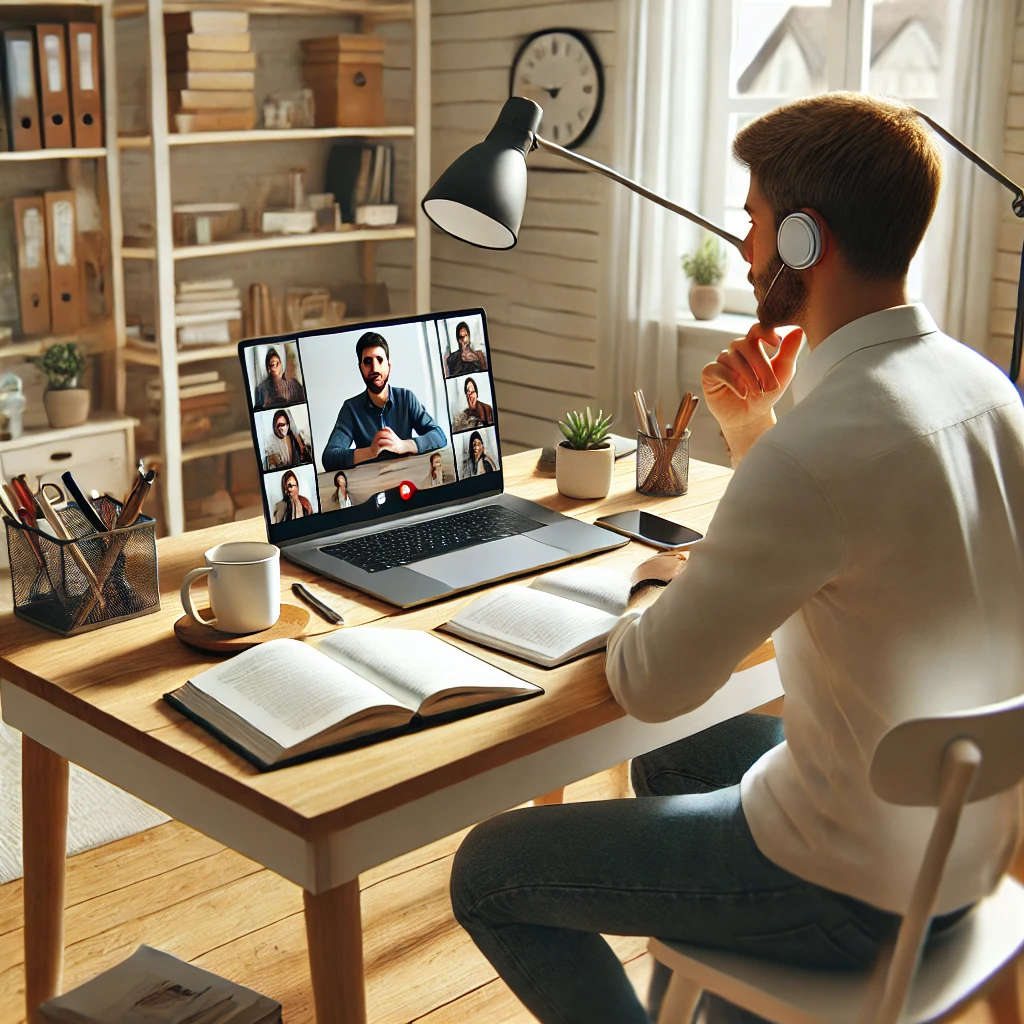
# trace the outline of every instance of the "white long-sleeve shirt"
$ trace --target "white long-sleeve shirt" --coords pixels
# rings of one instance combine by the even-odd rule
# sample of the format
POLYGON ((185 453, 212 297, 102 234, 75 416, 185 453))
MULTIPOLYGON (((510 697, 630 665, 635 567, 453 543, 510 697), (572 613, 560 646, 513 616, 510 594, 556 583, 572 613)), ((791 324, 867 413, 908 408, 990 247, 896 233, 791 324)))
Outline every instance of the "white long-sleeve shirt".
MULTIPOLYGON (((939 332, 923 305, 880 311, 846 325, 807 354, 793 383, 795 408, 753 444, 730 481, 704 541, 694 547, 686 568, 644 614, 626 613, 608 639, 607 678, 618 703, 644 721, 665 721, 700 705, 728 680, 738 662, 772 634, 785 695, 785 743, 764 755, 741 780, 742 805, 755 842, 771 861, 805 879, 897 913, 905 913, 935 812, 886 804, 873 794, 867 776, 875 744, 888 729, 908 719, 984 705, 1024 693, 1024 411, 1019 393, 999 370, 979 355, 939 332)), ((1019 794, 1012 792, 969 805, 962 819, 935 912, 946 913, 989 893, 1010 862, 1021 828, 1019 794)))

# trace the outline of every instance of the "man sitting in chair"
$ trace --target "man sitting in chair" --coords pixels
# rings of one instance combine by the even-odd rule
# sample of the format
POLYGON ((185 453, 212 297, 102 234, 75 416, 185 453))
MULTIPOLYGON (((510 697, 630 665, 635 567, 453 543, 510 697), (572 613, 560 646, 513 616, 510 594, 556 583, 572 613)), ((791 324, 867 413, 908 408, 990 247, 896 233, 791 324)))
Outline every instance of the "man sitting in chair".
POLYGON ((387 339, 375 332, 365 332, 356 343, 356 355, 366 389, 343 403, 322 457, 324 470, 346 470, 365 461, 424 453, 444 447, 448 443, 444 431, 432 418, 412 391, 389 384, 392 367, 387 339))
MULTIPOLYGON (((647 1024, 649 1017, 603 934, 654 936, 803 966, 836 969, 868 967, 906 912, 935 811, 887 804, 874 794, 867 773, 879 737, 899 722, 1002 701, 1024 693, 1024 414, 1017 390, 992 363, 940 332, 925 307, 907 300, 906 272, 934 211, 942 172, 936 145, 916 116, 899 103, 851 93, 833 93, 789 103, 749 123, 736 136, 733 153, 750 170, 745 248, 760 321, 703 370, 703 390, 737 467, 705 538, 689 555, 660 554, 639 566, 632 605, 609 636, 605 672, 622 708, 643 722, 665 721, 698 708, 728 681, 738 663, 772 635, 786 697, 784 720, 747 714, 632 761, 635 799, 515 810, 480 824, 464 841, 453 866, 452 897, 456 916, 528 1009, 543 1023, 647 1024), (792 381, 795 406, 779 423, 772 409, 792 381), (794 378, 802 334, 810 348, 794 378)), ((952 849, 930 927, 932 936, 951 926, 993 888, 1010 863, 1020 835, 1019 798, 1012 790, 967 806, 952 849)), ((719 1000, 706 1000, 706 1024, 758 1019, 719 1000)), ((656 970, 647 1007, 655 1013, 668 971, 656 970)))

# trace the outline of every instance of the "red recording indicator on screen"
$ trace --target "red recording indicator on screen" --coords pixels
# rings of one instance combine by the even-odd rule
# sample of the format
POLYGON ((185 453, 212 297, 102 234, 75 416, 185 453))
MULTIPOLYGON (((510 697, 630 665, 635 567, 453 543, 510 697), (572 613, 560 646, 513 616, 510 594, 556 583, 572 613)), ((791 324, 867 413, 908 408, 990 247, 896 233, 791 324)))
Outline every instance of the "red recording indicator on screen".
POLYGON ((399 484, 399 494, 402 500, 410 500, 417 489, 415 485, 408 481, 404 481, 399 484))

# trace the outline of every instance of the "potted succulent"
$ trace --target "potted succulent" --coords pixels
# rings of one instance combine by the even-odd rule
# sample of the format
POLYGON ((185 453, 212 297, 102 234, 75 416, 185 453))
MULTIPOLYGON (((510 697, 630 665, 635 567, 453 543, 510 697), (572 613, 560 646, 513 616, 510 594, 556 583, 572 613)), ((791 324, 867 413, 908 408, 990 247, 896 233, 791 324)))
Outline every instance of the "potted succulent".
POLYGON ((80 377, 85 366, 85 355, 80 346, 72 342, 64 344, 55 344, 46 349, 43 355, 33 360, 34 365, 46 374, 48 385, 42 398, 50 427, 60 428, 80 425, 88 419, 90 407, 90 391, 80 386, 80 377))
POLYGON ((695 252, 681 257, 682 269, 690 280, 689 305, 694 317, 699 320, 710 320, 718 316, 724 308, 725 296, 721 283, 724 277, 726 264, 725 254, 718 240, 708 234, 695 252))
POLYGON ((610 489, 614 465, 615 449, 609 438, 609 430, 612 420, 611 416, 604 417, 602 410, 594 418, 588 406, 584 414, 573 411, 567 413, 566 422, 558 422, 565 439, 556 449, 556 484, 560 493, 570 498, 593 499, 606 497, 610 489))

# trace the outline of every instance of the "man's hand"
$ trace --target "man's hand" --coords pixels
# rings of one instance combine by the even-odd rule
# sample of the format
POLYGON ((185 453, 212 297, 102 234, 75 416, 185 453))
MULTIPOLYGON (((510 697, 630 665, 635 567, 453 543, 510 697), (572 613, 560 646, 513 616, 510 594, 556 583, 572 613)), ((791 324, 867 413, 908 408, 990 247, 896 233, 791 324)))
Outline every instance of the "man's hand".
POLYGON ((417 454, 417 447, 415 441, 411 439, 401 439, 390 427, 384 427, 375 435, 371 444, 371 449, 374 453, 373 458, 382 451, 388 451, 394 454, 417 454))
POLYGON ((775 422, 773 408, 793 379, 797 355, 802 339, 802 332, 798 327, 781 339, 775 330, 762 327, 760 323, 754 323, 745 338, 733 341, 728 349, 722 351, 716 361, 705 366, 702 373, 702 384, 708 407, 719 423, 736 463, 744 455, 756 438, 775 422), (767 356, 766 345, 777 350, 773 356, 767 356))

